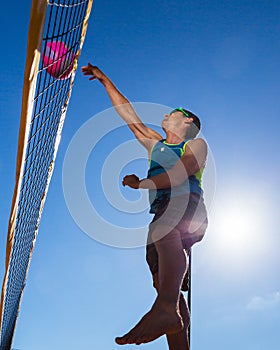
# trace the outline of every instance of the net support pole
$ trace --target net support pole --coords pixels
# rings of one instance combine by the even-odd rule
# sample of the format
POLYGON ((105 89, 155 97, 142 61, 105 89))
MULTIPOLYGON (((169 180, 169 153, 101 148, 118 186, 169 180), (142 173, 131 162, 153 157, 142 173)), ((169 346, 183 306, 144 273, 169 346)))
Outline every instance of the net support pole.
POLYGON ((188 330, 188 334, 189 350, 191 347, 191 296, 192 298, 191 291, 191 286, 192 288, 191 281, 192 263, 192 253, 191 249, 189 249, 188 256, 189 263, 188 272, 188 289, 187 302, 189 310, 190 316, 190 318, 188 330))

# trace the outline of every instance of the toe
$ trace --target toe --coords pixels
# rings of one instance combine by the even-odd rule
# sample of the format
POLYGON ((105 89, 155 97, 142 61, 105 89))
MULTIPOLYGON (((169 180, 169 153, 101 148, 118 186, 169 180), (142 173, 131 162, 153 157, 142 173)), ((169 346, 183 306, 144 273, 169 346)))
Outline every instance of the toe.
POLYGON ((116 336, 115 341, 118 345, 122 345, 126 344, 125 340, 123 338, 125 337, 117 337, 116 336))

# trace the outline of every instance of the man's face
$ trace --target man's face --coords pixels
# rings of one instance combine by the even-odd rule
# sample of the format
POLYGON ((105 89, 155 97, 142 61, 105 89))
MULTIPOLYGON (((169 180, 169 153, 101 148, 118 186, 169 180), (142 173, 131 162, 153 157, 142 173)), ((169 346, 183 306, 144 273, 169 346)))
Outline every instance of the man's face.
POLYGON ((162 122, 162 127, 165 132, 168 130, 173 132, 175 133, 181 131, 185 131, 188 126, 192 121, 192 119, 191 118, 187 118, 181 111, 174 111, 169 114, 165 114, 163 119, 162 122))

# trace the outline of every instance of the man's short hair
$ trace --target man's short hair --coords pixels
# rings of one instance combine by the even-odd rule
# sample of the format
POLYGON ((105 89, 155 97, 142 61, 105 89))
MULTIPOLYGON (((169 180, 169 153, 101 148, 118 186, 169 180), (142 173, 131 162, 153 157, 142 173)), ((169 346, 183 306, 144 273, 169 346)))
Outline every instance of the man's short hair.
POLYGON ((199 131, 201 128, 201 123, 199 117, 198 117, 193 113, 190 111, 183 108, 183 109, 189 116, 189 117, 193 119, 193 123, 195 124, 199 131))
POLYGON ((185 116, 193 119, 193 123, 198 129, 199 131, 201 128, 201 124, 200 120, 195 114, 188 110, 183 108, 178 108, 174 109, 171 113, 175 111, 181 111, 185 116))

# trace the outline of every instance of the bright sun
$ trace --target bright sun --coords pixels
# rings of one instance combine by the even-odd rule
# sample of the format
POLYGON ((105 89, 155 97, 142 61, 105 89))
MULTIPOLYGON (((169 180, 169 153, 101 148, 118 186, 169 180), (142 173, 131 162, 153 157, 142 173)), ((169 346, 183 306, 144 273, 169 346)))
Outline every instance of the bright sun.
POLYGON ((209 242, 221 259, 222 264, 236 264, 241 265, 251 263, 257 258, 258 259, 263 247, 264 236, 266 231, 264 220, 265 219, 263 203, 261 196, 241 194, 236 193, 227 193, 226 200, 221 200, 215 204, 213 209, 209 214, 211 226, 211 231, 209 235, 209 242))

